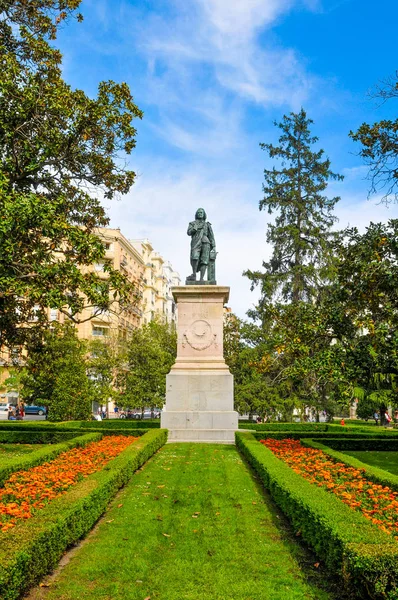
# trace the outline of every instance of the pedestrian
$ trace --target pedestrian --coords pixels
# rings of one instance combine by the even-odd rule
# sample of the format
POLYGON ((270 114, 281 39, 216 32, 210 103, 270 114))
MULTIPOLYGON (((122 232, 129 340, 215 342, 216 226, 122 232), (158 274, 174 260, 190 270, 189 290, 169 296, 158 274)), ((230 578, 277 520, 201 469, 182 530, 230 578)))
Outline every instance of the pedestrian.
POLYGON ((345 423, 344 418, 342 418, 340 424, 340 425, 345 426, 345 423))
POLYGON ((25 406, 23 400, 20 404, 20 414, 21 420, 23 420, 25 415, 25 406))
POLYGON ((10 406, 9 408, 8 415, 8 419, 11 420, 16 420, 15 412, 13 407, 10 406))
POLYGON ((20 414, 20 408, 17 404, 15 411, 15 414, 16 420, 22 420, 22 418, 20 414))
POLYGON ((385 422, 387 426, 389 426, 391 422, 391 418, 388 412, 386 411, 384 415, 385 422))
POLYGON ((374 417, 374 418, 376 426, 378 425, 378 422, 380 417, 378 412, 376 411, 375 410, 374 417))

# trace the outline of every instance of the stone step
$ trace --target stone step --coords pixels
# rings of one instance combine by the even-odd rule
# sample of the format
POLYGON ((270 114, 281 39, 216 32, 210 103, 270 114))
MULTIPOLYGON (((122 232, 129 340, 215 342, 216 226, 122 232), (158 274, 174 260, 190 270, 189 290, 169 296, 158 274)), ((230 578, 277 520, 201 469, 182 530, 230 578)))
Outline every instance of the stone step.
POLYGON ((168 442, 184 442, 217 443, 226 443, 235 444, 235 429, 188 429, 184 428, 182 429, 173 429, 169 430, 168 437, 168 442))

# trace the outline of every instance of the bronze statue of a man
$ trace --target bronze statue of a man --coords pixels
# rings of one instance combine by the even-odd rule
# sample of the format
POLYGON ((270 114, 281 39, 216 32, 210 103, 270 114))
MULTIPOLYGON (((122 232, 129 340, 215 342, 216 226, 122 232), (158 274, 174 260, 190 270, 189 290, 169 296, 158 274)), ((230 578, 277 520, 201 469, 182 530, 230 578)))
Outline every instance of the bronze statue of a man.
POLYGON ((191 284, 196 281, 196 273, 200 271, 200 279, 199 283, 205 283, 204 279, 207 269, 208 273, 208 279, 206 283, 215 284, 215 269, 216 247, 214 235, 211 224, 206 221, 207 217, 204 208, 200 208, 196 211, 195 220, 189 223, 187 234, 191 237, 191 247, 190 260, 192 268, 192 274, 187 278, 186 283, 191 284))

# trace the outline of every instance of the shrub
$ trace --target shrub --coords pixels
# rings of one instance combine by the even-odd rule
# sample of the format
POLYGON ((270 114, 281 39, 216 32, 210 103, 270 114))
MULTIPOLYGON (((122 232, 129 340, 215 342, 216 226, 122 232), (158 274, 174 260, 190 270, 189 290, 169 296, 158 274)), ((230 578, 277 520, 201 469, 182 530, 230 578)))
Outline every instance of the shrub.
POLYGON ((314 550, 318 557, 325 561, 327 567, 339 574, 345 587, 357 598, 365 598, 398 600, 398 545, 392 538, 365 519, 365 517, 349 508, 337 498, 305 480, 275 456, 269 449, 258 443, 252 434, 236 432, 237 446, 257 473, 275 501, 292 523, 297 532, 314 550))
POLYGON ((239 422, 239 427, 242 429, 252 429, 258 431, 307 431, 328 431, 328 424, 322 423, 263 423, 239 422))
POLYGON ((376 438, 370 437, 363 437, 362 435, 355 438, 353 437, 343 438, 325 439, 325 443, 327 446, 336 450, 342 450, 362 451, 366 450, 373 451, 377 450, 388 451, 398 451, 398 439, 393 437, 376 438))
POLYGON ((266 438, 281 439, 289 438, 294 439, 310 438, 313 439, 334 440, 338 439, 345 440, 358 440, 362 439, 371 440, 391 440, 398 439, 397 435, 391 432, 370 433, 359 430, 351 431, 342 432, 291 432, 287 431, 283 432, 277 432, 273 431, 265 432, 253 431, 252 433, 256 439, 262 439, 266 438))
POLYGON ((58 424, 58 427, 63 428, 77 428, 90 429, 94 428, 99 430, 103 428, 106 429, 143 429, 160 428, 160 419, 148 420, 120 419, 107 419, 103 421, 81 421, 63 422, 58 424))
POLYGON ((0 443, 20 444, 51 444, 58 443, 72 439, 81 434, 82 433, 76 431, 72 432, 68 431, 63 432, 59 431, 0 431, 0 443))
POLYGON ((1 535, 0 562, 0 599, 5 600, 16 600, 30 587, 35 584, 46 574, 55 568, 64 551, 87 533, 105 510, 107 505, 119 489, 128 482, 135 470, 148 460, 167 440, 167 430, 151 431, 130 446, 117 457, 108 463, 105 468, 89 476, 60 498, 54 500, 45 508, 40 511, 40 515, 18 525, 11 531, 1 535))

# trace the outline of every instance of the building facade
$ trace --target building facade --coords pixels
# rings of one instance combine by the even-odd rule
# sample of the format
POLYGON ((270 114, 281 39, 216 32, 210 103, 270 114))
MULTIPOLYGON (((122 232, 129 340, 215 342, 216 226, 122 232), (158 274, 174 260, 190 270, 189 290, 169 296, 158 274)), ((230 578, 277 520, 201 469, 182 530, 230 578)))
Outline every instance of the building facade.
POLYGON ((145 324, 155 319, 159 319, 164 322, 173 323, 176 319, 175 303, 171 293, 171 287, 181 284, 180 276, 173 268, 170 262, 165 260, 158 252, 155 252, 152 245, 148 239, 135 239, 130 242, 141 255, 144 261, 145 267, 143 279, 143 297, 142 308, 143 318, 142 323, 145 324))

